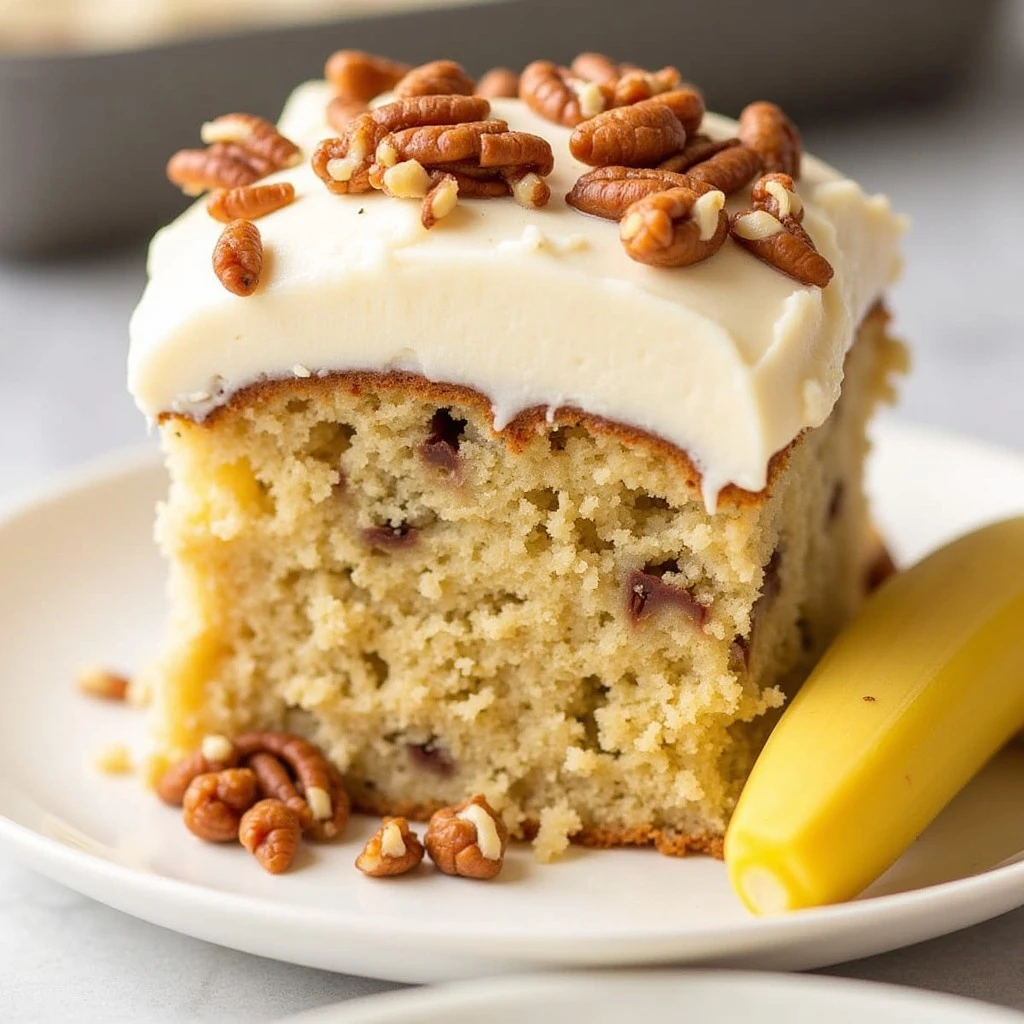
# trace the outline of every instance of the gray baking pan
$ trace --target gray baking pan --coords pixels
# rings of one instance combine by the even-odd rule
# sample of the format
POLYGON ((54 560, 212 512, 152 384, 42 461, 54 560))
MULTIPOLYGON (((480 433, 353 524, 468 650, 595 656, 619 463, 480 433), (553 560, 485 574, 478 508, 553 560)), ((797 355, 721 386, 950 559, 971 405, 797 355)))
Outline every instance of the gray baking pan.
POLYGON ((501 0, 476 6, 387 14, 222 34, 109 53, 0 54, 0 256, 45 257, 148 233, 184 206, 184 200, 163 178, 165 160, 176 148, 197 145, 200 122, 219 113, 243 109, 275 118, 292 86, 320 74, 325 57, 337 47, 361 48, 417 62, 444 56, 461 60, 473 74, 499 63, 515 67, 541 56, 565 62, 580 50, 598 50, 651 67, 672 64, 704 89, 711 108, 732 113, 753 98, 772 98, 798 116, 828 115, 937 94, 955 84, 976 56, 994 0, 777 0, 769 5, 760 0, 614 0, 501 0))

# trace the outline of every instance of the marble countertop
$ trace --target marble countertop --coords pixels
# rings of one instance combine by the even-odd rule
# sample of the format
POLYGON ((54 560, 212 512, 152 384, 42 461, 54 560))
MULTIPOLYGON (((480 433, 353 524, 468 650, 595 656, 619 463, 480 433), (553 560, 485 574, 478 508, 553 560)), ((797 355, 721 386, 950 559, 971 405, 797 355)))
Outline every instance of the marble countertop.
MULTIPOLYGON (((1024 4, 1014 4, 986 69, 968 91, 949 104, 807 130, 807 147, 874 189, 887 191, 914 222, 906 246, 906 275, 891 298, 898 331, 914 346, 915 368, 903 391, 902 414, 1024 451, 1024 240, 1024 134, 1024 4)), ((326 1003, 384 990, 390 985, 266 961, 213 946, 134 920, 44 879, 0 852, 0 1018, 13 1021, 264 1021, 326 1003)), ((54 471, 145 437, 142 421, 123 391, 126 320, 143 284, 143 251, 139 249, 33 266, 0 264, 0 437, 7 439, 0 449, 0 503, 54 471)), ((833 968, 827 972, 950 991, 1024 1009, 1024 909, 972 929, 898 952, 833 968)))

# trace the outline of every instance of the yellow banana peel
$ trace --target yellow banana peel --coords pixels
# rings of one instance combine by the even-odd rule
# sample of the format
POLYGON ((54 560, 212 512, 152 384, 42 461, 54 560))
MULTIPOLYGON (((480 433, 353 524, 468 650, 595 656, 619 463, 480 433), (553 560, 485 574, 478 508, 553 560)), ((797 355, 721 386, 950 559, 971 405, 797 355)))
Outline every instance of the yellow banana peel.
POLYGON ((1024 726, 1024 516, 985 527, 943 547, 883 586, 834 642, 774 729, 741 795, 725 839, 725 859, 732 884, 747 907, 758 915, 833 903, 853 898, 889 867, 994 753, 1024 726))

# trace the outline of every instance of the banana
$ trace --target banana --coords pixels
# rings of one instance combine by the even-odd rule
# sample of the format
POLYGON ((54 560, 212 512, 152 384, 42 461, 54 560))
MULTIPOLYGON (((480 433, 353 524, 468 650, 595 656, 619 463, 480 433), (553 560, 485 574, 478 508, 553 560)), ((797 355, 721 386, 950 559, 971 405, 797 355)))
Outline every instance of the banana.
POLYGON ((833 643, 774 729, 739 799, 725 838, 725 860, 732 884, 747 908, 759 915, 833 903, 853 898, 889 867, 993 754, 1024 726, 1024 516, 988 526, 948 544, 884 585, 833 643))

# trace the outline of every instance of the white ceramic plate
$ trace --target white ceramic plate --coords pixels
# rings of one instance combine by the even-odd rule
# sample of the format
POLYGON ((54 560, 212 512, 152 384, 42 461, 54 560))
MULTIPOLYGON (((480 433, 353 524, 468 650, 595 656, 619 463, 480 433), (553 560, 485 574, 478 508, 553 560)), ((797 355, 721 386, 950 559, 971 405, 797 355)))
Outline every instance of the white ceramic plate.
MULTIPOLYGON (((139 710, 91 702, 72 691, 71 678, 84 661, 140 666, 154 650, 162 608, 163 569, 150 541, 153 505, 164 489, 163 473, 151 453, 137 453, 79 472, 0 520, 0 837, 40 871, 116 908, 181 932, 257 954, 324 968, 402 981, 435 981, 532 968, 675 962, 785 969, 811 968, 883 951, 955 930, 1024 904, 1024 747, 1006 751, 975 779, 902 859, 857 902, 770 919, 754 920, 735 900, 721 864, 705 858, 675 860, 647 850, 573 851, 553 866, 535 865, 528 847, 513 849, 500 879, 488 885, 459 882, 426 870, 387 883, 362 877, 351 864, 374 823, 356 818, 343 843, 305 848, 294 872, 282 877, 266 876, 239 847, 199 843, 136 780, 101 777, 86 766, 91 755, 106 742, 144 746, 145 719, 139 710)), ((899 555, 912 558, 971 525, 1024 510, 1024 459, 916 428, 890 426, 882 431, 872 479, 879 519, 899 555)))
POLYGON ((1021 1024, 1024 1017, 1013 1012, 962 999, 891 986, 806 976, 723 972, 682 972, 626 971, 600 974, 579 972, 495 979, 380 995, 327 1007, 288 1018, 286 1024, 479 1024, 480 1020, 492 1024, 561 1024, 585 1021, 589 1024, 621 1024, 636 1021, 714 1021, 718 1024, 876 1024, 1021 1024))

